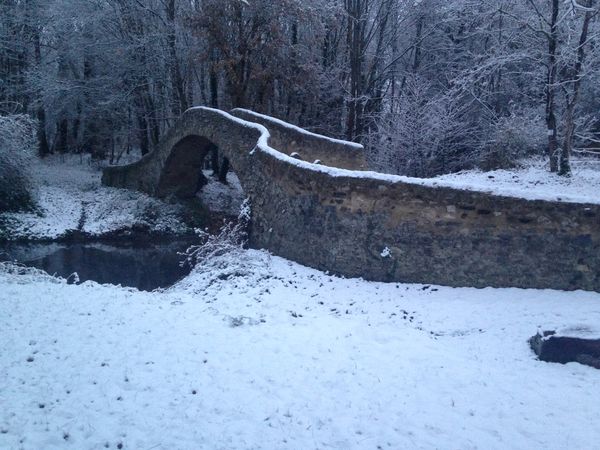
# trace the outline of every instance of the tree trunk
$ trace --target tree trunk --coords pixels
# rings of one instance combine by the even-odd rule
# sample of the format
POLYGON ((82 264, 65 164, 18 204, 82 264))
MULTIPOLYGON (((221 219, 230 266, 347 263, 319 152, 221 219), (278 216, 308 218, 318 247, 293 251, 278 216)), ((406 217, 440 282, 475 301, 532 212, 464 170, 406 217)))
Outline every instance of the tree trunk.
POLYGON ((347 44, 349 53, 350 75, 350 97, 348 101, 348 105, 346 131, 346 136, 348 140, 355 140, 357 137, 356 129, 360 127, 359 123, 360 121, 358 104, 361 91, 363 52, 362 31, 364 18, 362 17, 363 11, 362 4, 362 0, 346 0, 346 12, 348 16, 347 35, 347 44))
MULTIPOLYGON (((36 113, 38 121, 37 137, 38 139, 38 155, 43 158, 50 153, 46 130, 46 113, 41 99, 40 98, 36 113)), ((36 65, 41 66, 41 45, 40 32, 38 27, 34 27, 34 50, 36 65)))
POLYGON ((213 145, 210 151, 211 163, 211 168, 213 171, 213 176, 217 176, 218 177, 220 171, 219 162, 219 156, 218 147, 213 145))
POLYGON ((548 143, 548 154, 551 172, 558 172, 558 147, 557 128, 555 110, 555 89, 557 70, 557 60, 556 55, 557 51, 558 31, 558 25, 557 23, 560 5, 558 0, 552 0, 552 8, 550 33, 548 37, 548 68, 546 88, 546 119, 548 143))
POLYGON ((559 175, 570 176, 571 172, 570 159, 570 155, 572 151, 573 141, 575 130, 575 109, 579 98, 581 85, 583 65, 586 57, 585 46, 589 44, 588 39, 589 25, 595 13, 591 8, 592 4, 592 0, 582 0, 583 5, 586 9, 585 15, 583 20, 577 53, 577 59, 573 73, 571 94, 570 99, 567 99, 567 109, 565 113, 565 133, 564 142, 560 152, 559 164, 559 175))
POLYGON ((168 0, 165 6, 167 19, 169 28, 167 38, 170 60, 170 74, 173 94, 172 109, 174 114, 179 115, 188 108, 187 100, 184 85, 184 81, 182 76, 178 57, 177 56, 177 41, 175 16, 176 12, 176 0, 168 0))
POLYGON ((68 145, 68 121, 65 117, 57 123, 57 133, 55 143, 55 149, 60 153, 66 153, 68 145))
POLYGON ((227 184, 227 174, 229 170, 230 164, 229 166, 229 161, 227 158, 223 158, 220 169, 218 178, 221 183, 226 184, 227 184))
POLYGON ((50 150, 47 137, 46 128, 46 116, 45 109, 40 105, 37 110, 38 127, 37 131, 38 145, 38 152, 39 156, 43 158, 49 154, 50 150))
POLYGON ((574 108, 575 100, 571 100, 565 114, 565 133, 563 145, 560 150, 559 163, 559 169, 558 174, 564 176, 571 176, 570 155, 572 149, 573 137, 575 129, 574 120, 574 108))
POLYGON ((140 147, 141 152, 142 156, 147 154, 149 151, 148 127, 148 124, 145 116, 140 112, 138 115, 138 128, 140 147))
POLYGON ((215 108, 219 108, 218 95, 219 86, 218 79, 218 74, 217 74, 214 62, 211 62, 210 66, 209 75, 210 99, 210 103, 211 107, 215 108))

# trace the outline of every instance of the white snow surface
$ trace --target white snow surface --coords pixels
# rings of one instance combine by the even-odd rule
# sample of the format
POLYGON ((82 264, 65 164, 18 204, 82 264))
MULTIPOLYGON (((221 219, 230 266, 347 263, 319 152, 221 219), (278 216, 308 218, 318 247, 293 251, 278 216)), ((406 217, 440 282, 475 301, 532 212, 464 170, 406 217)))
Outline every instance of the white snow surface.
POLYGON ((10 231, 10 238, 53 239, 73 230, 79 230, 93 235, 97 235, 135 226, 144 226, 157 231, 176 233, 186 231, 186 226, 180 221, 181 213, 179 208, 135 191, 102 186, 100 180, 102 174, 100 168, 91 164, 88 159, 75 155, 49 157, 43 160, 34 159, 32 173, 35 186, 35 194, 39 209, 39 213, 0 213, 0 218, 5 221, 10 231))
POLYGON ((271 116, 261 114, 254 111, 242 108, 237 108, 233 111, 242 111, 249 114, 261 119, 275 123, 282 127, 290 129, 297 133, 319 138, 334 143, 339 144, 343 144, 356 149, 364 149, 363 145, 361 144, 349 141, 332 138, 331 137, 311 132, 305 129, 271 116))
POLYGON ((485 172, 476 170, 472 171, 465 171, 453 174, 439 176, 433 179, 446 183, 461 183, 473 190, 487 190, 503 195, 521 197, 530 199, 553 200, 576 203, 585 203, 600 204, 600 161, 589 159, 573 159, 572 164, 572 177, 563 177, 548 171, 546 160, 534 159, 523 162, 520 168, 509 170, 498 170, 485 172))
POLYGON ((212 175, 212 170, 203 170, 204 175, 208 181, 197 194, 203 205, 207 207, 210 211, 224 213, 235 217, 239 214, 241 206, 245 198, 244 191, 236 174, 231 171, 227 173, 227 180, 228 184, 224 184, 215 179, 212 175))
MULTIPOLYGON (((556 330, 556 333, 552 336, 560 336, 576 338, 591 340, 596 340, 600 339, 600 329, 597 323, 595 327, 591 327, 584 325, 573 325, 556 330)), ((546 337, 548 340, 552 335, 546 337)))
POLYGON ((0 449, 94 449, 111 448, 140 449, 310 449, 314 448, 355 449, 595 449, 600 441, 600 371, 577 363, 562 365, 537 361, 526 340, 540 329, 558 329, 572 326, 592 328, 600 322, 600 293, 540 290, 451 288, 434 286, 377 283, 332 277, 260 251, 238 251, 197 270, 172 289, 150 293, 92 283, 71 286, 44 275, 15 275, 0 269, 0 449))

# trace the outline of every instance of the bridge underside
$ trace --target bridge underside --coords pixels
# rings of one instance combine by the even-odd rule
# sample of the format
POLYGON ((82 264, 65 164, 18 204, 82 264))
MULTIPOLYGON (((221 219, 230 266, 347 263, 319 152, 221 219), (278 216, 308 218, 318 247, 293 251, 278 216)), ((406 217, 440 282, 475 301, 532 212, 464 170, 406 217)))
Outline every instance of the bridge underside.
POLYGON ((280 121, 245 110, 235 110, 230 113, 206 108, 192 108, 185 113, 153 152, 130 166, 106 168, 102 181, 107 185, 138 190, 160 197, 193 195, 198 188, 203 160, 214 145, 230 160, 251 203, 252 211, 251 245, 316 268, 347 276, 358 276, 374 280, 445 284, 453 286, 508 286, 542 288, 600 290, 600 205, 526 200, 452 188, 427 185, 421 181, 367 172, 363 149, 359 145, 315 135, 280 121))
POLYGON ((204 182, 202 169, 204 165, 206 156, 217 146, 205 137, 194 135, 190 135, 183 138, 175 144, 172 150, 166 160, 157 186, 156 195, 160 197, 167 197, 173 195, 182 198, 192 197, 198 190, 204 182))

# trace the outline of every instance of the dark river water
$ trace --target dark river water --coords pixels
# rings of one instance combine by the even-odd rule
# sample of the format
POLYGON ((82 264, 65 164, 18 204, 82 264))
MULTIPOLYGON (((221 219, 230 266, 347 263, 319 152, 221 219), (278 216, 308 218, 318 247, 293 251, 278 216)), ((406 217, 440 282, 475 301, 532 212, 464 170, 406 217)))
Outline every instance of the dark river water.
POLYGON ((191 239, 156 243, 150 242, 118 243, 40 243, 0 244, 0 260, 10 260, 41 269, 51 274, 67 278, 76 272, 81 282, 91 280, 101 283, 118 284, 145 290, 168 287, 189 273, 189 267, 181 267, 180 263, 184 258, 179 253, 191 246, 191 239))

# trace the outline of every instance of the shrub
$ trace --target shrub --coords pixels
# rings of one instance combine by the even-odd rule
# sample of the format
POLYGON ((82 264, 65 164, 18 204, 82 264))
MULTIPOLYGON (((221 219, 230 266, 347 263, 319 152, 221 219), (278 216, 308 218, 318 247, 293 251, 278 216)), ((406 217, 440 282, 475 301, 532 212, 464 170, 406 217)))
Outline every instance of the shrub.
POLYGON ((416 77, 407 79, 403 95, 392 112, 387 112, 376 119, 377 127, 367 138, 368 157, 371 165, 377 170, 402 175, 421 177, 428 177, 464 169, 471 165, 472 152, 467 150, 473 146, 473 135, 477 130, 470 121, 465 118, 467 109, 460 99, 447 92, 437 92, 429 81, 416 77))
POLYGON ((479 157, 478 166, 483 170, 509 169, 517 166, 519 161, 536 154, 541 154, 544 146, 545 128, 542 116, 533 111, 513 111, 510 116, 500 118, 492 127, 489 134, 489 138, 483 142, 479 157))
POLYGON ((212 235, 203 230, 197 229, 196 232, 201 240, 201 244, 189 247, 184 254, 185 258, 184 265, 186 263, 195 268, 200 268, 205 267, 217 260, 221 257, 242 250, 247 241, 247 230, 250 218, 250 210, 248 200, 245 200, 236 221, 228 221, 224 223, 217 234, 212 235))
POLYGON ((183 255, 187 257, 183 264, 189 264, 193 267, 191 274, 173 286, 171 290, 182 290, 190 294, 204 296, 211 292, 217 292, 226 286, 233 284, 239 289, 258 289, 261 293, 264 288, 265 281, 273 276, 270 267, 270 255, 263 251, 249 251, 244 248, 248 237, 247 231, 250 219, 250 210, 247 199, 243 204, 237 221, 230 221, 225 223, 217 234, 211 235, 203 231, 197 231, 203 241, 198 245, 191 246, 183 255))
POLYGON ((35 153, 36 141, 36 122, 27 115, 11 115, 7 116, 0 116, 0 212, 7 211, 15 211, 31 209, 34 205, 33 197, 31 192, 30 165, 35 153))

